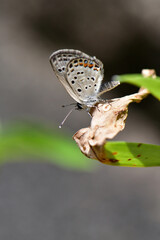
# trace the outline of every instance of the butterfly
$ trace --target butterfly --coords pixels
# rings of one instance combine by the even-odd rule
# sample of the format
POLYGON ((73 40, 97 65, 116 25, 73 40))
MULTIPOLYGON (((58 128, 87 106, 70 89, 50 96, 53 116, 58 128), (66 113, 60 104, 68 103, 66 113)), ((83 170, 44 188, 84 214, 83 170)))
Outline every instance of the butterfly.
POLYGON ((120 84, 120 82, 116 80, 112 80, 112 81, 105 84, 102 83, 104 75, 103 63, 98 59, 94 55, 94 58, 78 50, 68 49, 57 50, 57 51, 53 52, 49 59, 52 67, 57 77, 63 85, 72 98, 76 101, 76 109, 85 109, 88 111, 92 107, 98 102, 103 101, 100 97, 102 94, 114 88, 120 84))

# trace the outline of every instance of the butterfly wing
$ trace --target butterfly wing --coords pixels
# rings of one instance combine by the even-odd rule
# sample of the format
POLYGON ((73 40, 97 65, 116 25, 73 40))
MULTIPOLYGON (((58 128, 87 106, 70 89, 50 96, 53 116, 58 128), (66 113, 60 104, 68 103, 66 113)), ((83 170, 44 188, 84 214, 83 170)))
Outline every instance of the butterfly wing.
POLYGON ((71 60, 70 61, 67 66, 67 80, 72 89, 72 92, 77 96, 78 102, 89 107, 93 106, 98 100, 97 96, 103 79, 103 66, 102 62, 95 57, 89 57, 91 58, 85 57, 78 57, 71 60))
POLYGON ((98 97, 107 92, 113 89, 119 85, 120 85, 120 82, 117 80, 113 80, 115 79, 111 80, 110 82, 105 83, 101 85, 100 90, 98 94, 98 97))
POLYGON ((50 62, 53 69, 56 75, 61 82, 64 86, 72 98, 79 103, 86 106, 91 107, 99 100, 98 97, 104 93, 112 89, 120 84, 119 81, 114 80, 106 84, 102 84, 104 72, 103 67, 103 63, 95 57, 92 57, 78 50, 68 49, 63 49, 55 52, 50 56, 50 62))
POLYGON ((73 91, 72 85, 68 82, 67 75, 67 67, 69 62, 73 59, 77 57, 85 57, 90 58, 90 56, 78 50, 68 49, 63 49, 52 53, 52 54, 49 59, 52 67, 57 77, 64 86, 73 99, 80 103, 81 103, 79 99, 77 94, 73 91))

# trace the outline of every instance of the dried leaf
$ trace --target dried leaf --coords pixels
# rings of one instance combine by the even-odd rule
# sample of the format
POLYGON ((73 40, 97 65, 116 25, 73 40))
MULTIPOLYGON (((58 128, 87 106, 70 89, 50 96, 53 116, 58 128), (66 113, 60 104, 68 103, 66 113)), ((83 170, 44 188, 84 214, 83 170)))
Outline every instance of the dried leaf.
MULTIPOLYGON (((107 139, 111 139, 115 137, 119 132, 123 130, 125 126, 125 122, 128 115, 128 105, 132 102, 136 102, 138 103, 149 94, 148 90, 144 88, 140 88, 138 93, 133 94, 120 98, 113 99, 109 101, 105 102, 98 103, 95 107, 91 108, 90 113, 92 115, 91 126, 87 128, 80 129, 73 137, 80 149, 83 154, 90 158, 97 159, 102 162, 107 161, 107 158, 104 149, 104 145, 107 139)), ((155 77, 155 71, 146 69, 142 70, 142 74, 147 77, 151 76, 155 77)))

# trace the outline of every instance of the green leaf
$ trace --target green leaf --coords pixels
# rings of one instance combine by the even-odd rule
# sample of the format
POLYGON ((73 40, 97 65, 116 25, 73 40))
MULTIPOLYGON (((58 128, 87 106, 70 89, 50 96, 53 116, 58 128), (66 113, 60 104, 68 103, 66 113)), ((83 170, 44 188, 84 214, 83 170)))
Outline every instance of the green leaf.
POLYGON ((107 164, 117 166, 139 167, 147 167, 160 166, 160 146, 156 145, 141 143, 137 143, 117 142, 107 142, 105 145, 106 158, 109 160, 105 163, 107 164))
MULTIPOLYGON (((18 124, 13 124, 4 128, 0 130, 0 165, 10 161, 24 160, 29 157, 31 157, 38 160, 50 162, 69 169, 82 170, 89 170, 93 169, 93 160, 87 158, 83 156, 76 144, 70 139, 69 139, 58 131, 47 129, 37 124, 25 124, 20 123, 18 124)), ((117 166, 139 167, 143 167, 160 166, 160 146, 155 145, 138 143, 116 142, 108 142, 105 144, 106 158, 106 164, 117 166)))
POLYGON ((147 88, 153 96, 160 100, 160 77, 153 78, 151 77, 144 77, 140 74, 124 74, 126 75, 121 75, 114 78, 117 78, 121 83, 125 82, 136 85, 136 86, 141 87, 147 88))
POLYGON ((50 161, 50 162, 66 168, 80 170, 88 170, 92 169, 93 164, 92 164, 91 160, 86 158, 79 150, 77 146, 72 139, 68 139, 67 137, 60 133, 61 130, 58 131, 47 129, 37 124, 27 124, 17 123, 19 124, 14 124, 7 126, 3 129, 1 129, 0 134, 0 164, 10 161, 14 161, 18 159, 26 158, 30 157, 43 160, 44 161, 50 161))

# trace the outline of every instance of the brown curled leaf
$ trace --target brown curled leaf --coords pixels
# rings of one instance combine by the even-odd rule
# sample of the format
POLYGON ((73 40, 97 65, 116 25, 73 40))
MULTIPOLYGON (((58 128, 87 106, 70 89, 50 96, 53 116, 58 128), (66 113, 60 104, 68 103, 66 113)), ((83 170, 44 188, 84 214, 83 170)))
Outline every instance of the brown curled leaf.
MULTIPOLYGON (((132 94, 124 97, 113 99, 108 102, 97 103, 95 107, 91 108, 90 113, 92 116, 91 124, 90 127, 81 129, 76 133, 74 134, 73 139, 75 140, 83 154, 90 158, 97 159, 102 162, 107 161, 106 155, 103 147, 107 140, 107 139, 111 139, 115 137, 119 132, 123 130, 125 126, 125 122, 128 115, 128 105, 132 102, 136 102, 138 103, 149 94, 148 90, 144 88, 140 88, 138 93, 132 94)), ((142 73, 146 76, 155 74, 155 71, 151 70, 143 70, 142 73)))

